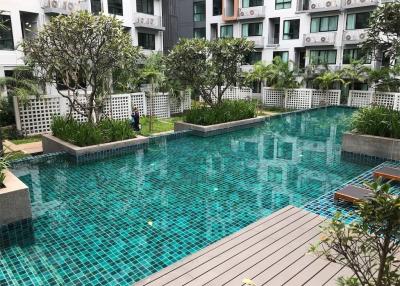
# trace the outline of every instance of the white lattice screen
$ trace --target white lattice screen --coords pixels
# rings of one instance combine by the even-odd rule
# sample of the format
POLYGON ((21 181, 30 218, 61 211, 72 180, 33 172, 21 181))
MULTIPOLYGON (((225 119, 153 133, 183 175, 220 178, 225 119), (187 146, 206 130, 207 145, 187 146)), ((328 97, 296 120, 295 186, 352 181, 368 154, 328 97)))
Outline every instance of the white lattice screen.
MULTIPOLYGON (((61 114, 67 114, 71 113, 72 118, 80 122, 85 122, 87 121, 87 117, 84 116, 77 112, 78 111, 72 110, 70 108, 70 104, 69 100, 63 97, 60 97, 61 107, 62 107, 61 112, 61 114)), ((78 96, 77 100, 78 100, 79 103, 83 104, 83 105, 87 103, 86 97, 84 96, 78 96)))
POLYGON ((147 115, 149 115, 161 118, 169 118, 170 116, 169 103, 169 95, 167 94, 159 94, 152 96, 148 96, 146 97, 147 105, 147 115))
POLYGON ((312 107, 316 107, 326 105, 340 105, 340 101, 341 91, 339 90, 328 90, 324 91, 320 90, 312 90, 312 107))
POLYGON ((263 88, 262 93, 262 104, 267 107, 284 107, 284 91, 282 90, 278 90, 270 88, 263 88))
MULTIPOLYGON (((252 89, 247 87, 234 87, 232 86, 227 88, 222 96, 222 100, 247 100, 252 98, 252 89)), ((215 96, 213 99, 213 103, 217 102, 217 98, 215 96)), ((217 88, 214 89, 214 94, 217 95, 217 88)), ((200 97, 200 102, 204 102, 203 98, 200 97)), ((220 87, 223 89, 226 87, 220 87)))
POLYGON ((312 90, 310 89, 292 89, 286 91, 285 106, 285 108, 290 109, 295 109, 297 110, 311 108, 312 102, 312 90))
POLYGON ((349 93, 348 105, 356 107, 365 107, 373 105, 378 105, 400 110, 399 101, 400 93, 386 92, 361 91, 356 90, 351 90, 349 93))
POLYGON ((132 102, 130 94, 122 94, 118 95, 115 95, 111 96, 109 100, 107 101, 111 103, 111 118, 121 120, 128 119, 131 117, 132 105, 131 107, 132 102))
POLYGON ((147 115, 147 106, 146 97, 144 92, 139 92, 141 93, 132 93, 131 96, 131 106, 134 107, 138 108, 140 115, 147 115))

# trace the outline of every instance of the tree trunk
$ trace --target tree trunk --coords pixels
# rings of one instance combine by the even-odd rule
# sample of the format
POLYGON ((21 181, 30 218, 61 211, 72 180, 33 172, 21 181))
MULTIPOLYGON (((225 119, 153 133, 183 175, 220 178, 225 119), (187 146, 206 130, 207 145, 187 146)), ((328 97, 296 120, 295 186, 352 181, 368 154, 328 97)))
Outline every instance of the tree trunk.
POLYGON ((0 127, 0 157, 2 157, 4 152, 3 151, 3 140, 2 131, 0 127))

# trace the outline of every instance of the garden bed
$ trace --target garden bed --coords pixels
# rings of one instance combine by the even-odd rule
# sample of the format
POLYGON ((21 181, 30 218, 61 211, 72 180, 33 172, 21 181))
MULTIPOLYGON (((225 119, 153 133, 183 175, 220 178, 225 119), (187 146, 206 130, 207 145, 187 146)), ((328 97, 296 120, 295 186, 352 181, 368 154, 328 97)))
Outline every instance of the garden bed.
POLYGON ((5 173, 5 179, 3 183, 4 187, 0 187, 0 226, 5 225, 16 222, 31 218, 32 216, 30 199, 28 187, 22 182, 14 175, 10 171, 6 170, 5 173))
POLYGON ((257 118, 252 118, 229 122, 211 125, 206 126, 193 124, 184 122, 176 122, 174 128, 175 133, 178 131, 191 130, 194 135, 205 137, 216 135, 250 127, 255 126, 264 122, 265 122, 265 117, 255 117, 257 118))
POLYGON ((385 159, 392 160, 400 160, 400 139, 398 139, 383 137, 353 133, 346 133, 343 135, 342 146, 342 152, 364 155, 385 159))

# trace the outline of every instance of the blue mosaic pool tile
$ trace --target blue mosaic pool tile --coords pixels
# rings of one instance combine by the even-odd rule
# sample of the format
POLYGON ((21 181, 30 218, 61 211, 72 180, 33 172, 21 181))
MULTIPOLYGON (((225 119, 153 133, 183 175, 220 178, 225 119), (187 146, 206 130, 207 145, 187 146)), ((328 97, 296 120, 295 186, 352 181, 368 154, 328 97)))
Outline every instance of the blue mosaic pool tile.
POLYGON ((371 168, 371 164, 355 163, 342 160, 340 146, 342 133, 348 129, 347 120, 354 110, 336 107, 320 109, 277 117, 259 126, 206 138, 188 135, 170 140, 156 139, 144 149, 139 149, 105 159, 76 163, 64 154, 43 160, 21 162, 13 166, 13 171, 30 188, 33 213, 33 243, 22 245, 11 239, 1 249, 0 270, 0 285, 130 285, 135 282, 290 204, 300 207, 328 193, 371 168))

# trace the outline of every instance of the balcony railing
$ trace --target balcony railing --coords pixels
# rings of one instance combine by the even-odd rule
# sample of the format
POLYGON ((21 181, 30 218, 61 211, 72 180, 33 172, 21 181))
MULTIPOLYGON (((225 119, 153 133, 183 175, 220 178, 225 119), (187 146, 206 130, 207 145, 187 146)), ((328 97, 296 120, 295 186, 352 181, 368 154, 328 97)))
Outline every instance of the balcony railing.
POLYGON ((367 39, 368 29, 358 29, 356 30, 344 30, 343 33, 343 44, 354 44, 359 43, 367 39))
POLYGON ((309 5, 309 12, 317 12, 324 11, 337 10, 341 8, 341 0, 310 0, 309 5))
POLYGON ((255 48, 264 48, 264 37, 260 36, 252 36, 245 38, 250 41, 254 42, 255 48))
POLYGON ((378 0, 343 0, 343 4, 344 8, 352 8, 370 6, 375 6, 379 4, 378 0))
POLYGON ((258 6, 256 7, 240 8, 239 10, 238 19, 248 19, 261 18, 265 18, 265 7, 263 6, 258 6))
POLYGON ((151 15, 142 13, 136 13, 134 16, 134 26, 137 27, 147 28, 159 30, 165 30, 165 29, 162 25, 162 17, 160 16, 151 15))
POLYGON ((304 34, 303 42, 304 46, 314 46, 333 45, 335 42, 336 36, 336 32, 326 32, 322 33, 314 33, 304 34))

